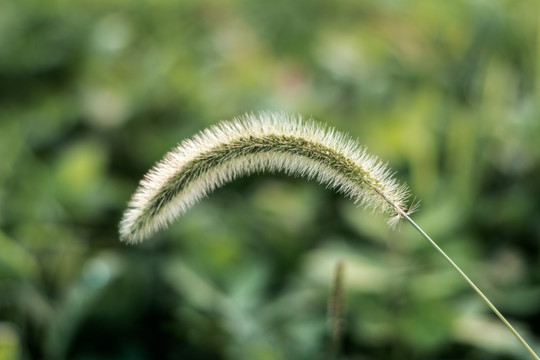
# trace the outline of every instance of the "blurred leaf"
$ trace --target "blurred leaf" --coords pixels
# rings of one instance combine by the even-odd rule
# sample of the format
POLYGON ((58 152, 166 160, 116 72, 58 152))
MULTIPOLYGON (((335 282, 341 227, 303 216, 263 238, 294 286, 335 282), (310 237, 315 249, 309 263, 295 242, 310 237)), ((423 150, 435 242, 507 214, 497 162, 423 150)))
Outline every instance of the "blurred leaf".
POLYGON ((35 280, 39 274, 39 269, 35 259, 29 251, 22 246, 11 239, 1 232, 0 233, 0 247, 2 250, 0 253, 0 280, 35 280))
MULTIPOLYGON (((530 358, 517 339, 511 335, 508 330, 498 319, 485 317, 476 315, 468 315, 460 318, 455 322, 454 327, 455 336, 459 338, 462 342, 474 345, 493 353, 502 353, 517 359, 526 359, 530 358)), ((516 327, 523 337, 529 339, 525 330, 518 327, 516 327)), ((535 346, 532 343, 533 349, 535 346)))
POLYGON ((20 339, 19 334, 16 330, 12 325, 8 323, 4 323, 0 322, 0 360, 18 360, 22 359, 22 352, 20 339))
POLYGON ((88 260, 78 281, 68 288, 64 298, 56 309, 53 319, 49 325, 45 342, 46 352, 50 358, 65 358, 69 347, 81 323, 88 314, 98 298, 116 278, 121 270, 122 266, 121 261, 111 254, 102 254, 104 255, 88 260))

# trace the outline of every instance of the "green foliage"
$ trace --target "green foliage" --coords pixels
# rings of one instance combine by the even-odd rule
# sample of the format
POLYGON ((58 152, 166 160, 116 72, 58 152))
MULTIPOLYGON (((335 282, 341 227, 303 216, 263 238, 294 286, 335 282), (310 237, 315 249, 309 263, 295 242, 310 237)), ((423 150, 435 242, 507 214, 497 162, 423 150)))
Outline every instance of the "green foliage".
POLYGON ((400 232, 389 232, 383 218, 373 217, 318 185, 279 176, 258 176, 230 184, 202 202, 169 229, 137 248, 119 244, 117 223, 142 174, 180 140, 213 123, 250 111, 279 110, 308 115, 348 132, 391 165, 423 203, 415 219, 463 267, 536 349, 540 348, 539 237, 540 199, 540 121, 539 11, 537 1, 333 1, 265 2, 257 0, 120 1, 8 0, 0 3, 0 359, 170 359, 326 359, 330 338, 326 313, 336 261, 345 261, 345 320, 342 359, 528 359, 517 342, 432 249, 405 225, 400 232))

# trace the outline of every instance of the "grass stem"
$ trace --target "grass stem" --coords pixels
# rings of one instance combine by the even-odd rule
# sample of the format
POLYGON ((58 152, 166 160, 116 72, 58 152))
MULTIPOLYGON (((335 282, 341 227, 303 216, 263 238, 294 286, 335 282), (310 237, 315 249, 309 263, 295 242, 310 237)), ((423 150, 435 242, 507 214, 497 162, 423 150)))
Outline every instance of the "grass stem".
POLYGON ((428 235, 406 214, 401 214, 423 237, 427 239, 436 250, 440 253, 475 291, 490 308, 521 343, 533 357, 536 360, 540 360, 538 356, 521 336, 507 320, 491 302, 475 284, 460 268, 428 235))

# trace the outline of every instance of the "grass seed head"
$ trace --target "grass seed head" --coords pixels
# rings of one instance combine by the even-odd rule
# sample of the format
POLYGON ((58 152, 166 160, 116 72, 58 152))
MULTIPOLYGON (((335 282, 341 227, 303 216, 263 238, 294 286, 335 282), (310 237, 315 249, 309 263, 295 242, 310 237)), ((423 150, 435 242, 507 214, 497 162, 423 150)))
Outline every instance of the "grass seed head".
POLYGON ((283 172, 289 175, 313 179, 344 194, 358 204, 390 215, 389 224, 393 224, 407 212, 406 200, 409 194, 407 187, 398 183, 385 164, 367 153, 365 149, 347 135, 298 116, 292 116, 282 113, 264 113, 248 114, 228 122, 223 122, 204 130, 190 139, 184 141, 170 152, 145 175, 131 200, 120 224, 121 240, 128 242, 140 242, 181 215, 202 198, 215 189, 239 177, 262 172, 283 172))

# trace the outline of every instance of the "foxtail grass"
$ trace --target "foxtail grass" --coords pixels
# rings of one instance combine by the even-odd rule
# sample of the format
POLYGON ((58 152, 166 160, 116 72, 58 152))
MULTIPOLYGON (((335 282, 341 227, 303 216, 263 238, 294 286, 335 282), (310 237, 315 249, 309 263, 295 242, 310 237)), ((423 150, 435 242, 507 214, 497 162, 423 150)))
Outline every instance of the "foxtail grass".
POLYGON ((242 176, 264 172, 282 172, 288 175, 312 179, 349 197, 356 203, 387 215, 389 224, 392 228, 402 219, 408 221, 450 264, 477 293, 536 360, 540 359, 520 335, 474 283, 454 262, 410 217, 417 205, 408 205, 409 190, 406 185, 399 183, 385 164, 373 156, 349 136, 311 121, 281 113, 247 114, 230 122, 223 122, 203 131, 180 144, 170 152, 145 175, 128 205, 120 224, 120 237, 123 242, 134 243, 142 241, 180 216, 201 199, 220 186, 242 176))

